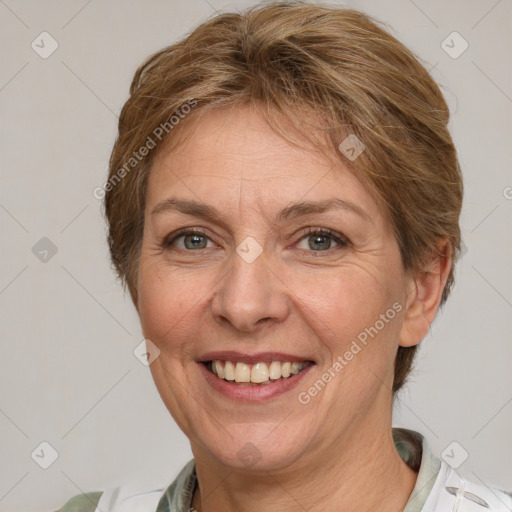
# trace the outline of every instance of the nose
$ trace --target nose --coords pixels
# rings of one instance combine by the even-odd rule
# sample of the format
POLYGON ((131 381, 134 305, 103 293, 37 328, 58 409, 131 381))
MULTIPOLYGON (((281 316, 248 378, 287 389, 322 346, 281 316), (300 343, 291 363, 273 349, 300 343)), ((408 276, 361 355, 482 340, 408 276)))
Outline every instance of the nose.
POLYGON ((230 267, 224 277, 219 290, 212 299, 212 313, 215 321, 225 326, 228 324, 239 331, 250 333, 254 332, 266 324, 274 323, 278 324, 283 322, 289 313, 289 307, 286 290, 288 289, 285 283, 279 278, 277 269, 270 268, 272 264, 263 253, 250 263, 244 260, 238 253, 234 252, 230 263, 230 267))

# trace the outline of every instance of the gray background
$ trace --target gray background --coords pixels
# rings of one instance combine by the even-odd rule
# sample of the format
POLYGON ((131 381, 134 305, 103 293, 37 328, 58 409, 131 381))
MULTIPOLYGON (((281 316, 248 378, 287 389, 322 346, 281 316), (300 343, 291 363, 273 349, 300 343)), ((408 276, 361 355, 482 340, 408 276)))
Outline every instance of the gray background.
MULTIPOLYGON (((191 456, 187 439, 175 425, 155 390, 150 373, 132 354, 142 338, 135 310, 110 270, 99 201, 93 197, 93 189, 105 181, 108 158, 116 132, 117 115, 127 97, 129 83, 138 64, 151 53, 175 41, 215 12, 242 8, 255 2, 214 0, 160 1, 0 1, 0 49, 1 174, 0 207, 2 254, 0 273, 1 342, 0 373, 0 511, 52 511, 73 495, 128 482, 143 486, 170 482, 191 456), (46 30, 60 46, 45 60, 30 46, 46 30), (38 466, 51 458, 51 449, 38 446, 46 440, 60 455, 47 470, 38 466), (47 241, 38 242, 46 236, 58 250, 53 256, 47 241)), ((465 177, 466 195, 461 223, 467 251, 457 269, 458 286, 424 342, 409 386, 397 401, 395 424, 424 432, 437 456, 451 443, 455 457, 470 456, 458 469, 469 478, 512 490, 511 253, 511 147, 512 74, 510 65, 512 4, 511 0, 453 1, 398 0, 385 2, 375 0, 344 2, 390 23, 393 33, 421 57, 442 87, 452 112, 451 127, 465 177), (455 30, 470 44, 457 59, 447 54, 440 44, 455 30)), ((462 40, 447 39, 457 52, 462 40)))

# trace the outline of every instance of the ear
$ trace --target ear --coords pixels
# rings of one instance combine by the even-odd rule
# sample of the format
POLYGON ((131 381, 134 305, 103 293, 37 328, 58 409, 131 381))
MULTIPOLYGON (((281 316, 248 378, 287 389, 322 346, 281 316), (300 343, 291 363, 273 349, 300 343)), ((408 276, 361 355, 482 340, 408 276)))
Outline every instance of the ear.
POLYGON ((405 314, 399 338, 399 345, 406 347, 417 345, 427 334, 438 310, 446 283, 452 266, 451 252, 451 243, 443 238, 436 246, 427 263, 427 267, 416 275, 410 275, 406 278, 407 296, 407 302, 405 314))

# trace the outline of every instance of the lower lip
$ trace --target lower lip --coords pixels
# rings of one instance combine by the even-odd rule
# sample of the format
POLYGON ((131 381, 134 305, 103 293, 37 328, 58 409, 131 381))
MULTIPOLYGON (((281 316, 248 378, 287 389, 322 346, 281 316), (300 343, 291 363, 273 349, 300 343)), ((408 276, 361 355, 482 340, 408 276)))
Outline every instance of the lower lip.
POLYGON ((240 385, 229 382, 219 378, 207 369, 206 365, 202 363, 198 363, 200 369, 209 385, 214 389, 230 399, 238 401, 253 402, 264 401, 273 399, 295 388, 305 376, 315 365, 313 364, 309 365, 296 375, 283 379, 273 381, 269 384, 249 386, 247 385, 240 385))

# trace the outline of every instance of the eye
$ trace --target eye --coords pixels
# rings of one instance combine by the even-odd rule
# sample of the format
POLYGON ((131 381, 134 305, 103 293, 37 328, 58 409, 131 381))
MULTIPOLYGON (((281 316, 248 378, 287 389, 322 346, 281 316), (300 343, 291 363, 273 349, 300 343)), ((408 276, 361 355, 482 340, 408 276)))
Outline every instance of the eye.
POLYGON ((328 229, 322 228, 309 228, 305 236, 302 237, 298 245, 300 249, 302 250, 318 252, 326 252, 332 248, 332 242, 334 241, 336 245, 342 248, 348 246, 348 241, 343 236, 328 229), (302 240, 306 242, 306 247, 300 247, 302 240))
POLYGON ((207 244, 210 239, 203 230, 196 228, 194 229, 183 229, 172 235, 169 239, 165 240, 164 245, 167 249, 175 245, 180 250, 190 251, 203 249, 207 248, 207 244), (182 244, 177 242, 182 238, 182 244))
MULTIPOLYGON (((306 234, 301 237, 298 246, 300 250, 308 252, 326 252, 333 248, 333 242, 340 248, 347 247, 349 243, 344 236, 331 230, 323 228, 308 228, 306 234), (305 241, 306 247, 300 247, 305 241)), ((166 239, 162 245, 166 248, 171 248, 189 252, 209 248, 208 242, 213 243, 207 235, 205 231, 199 228, 183 228, 166 239)))

